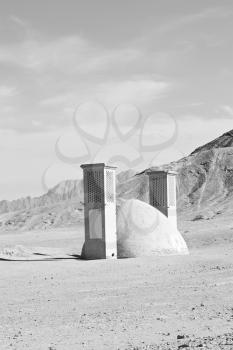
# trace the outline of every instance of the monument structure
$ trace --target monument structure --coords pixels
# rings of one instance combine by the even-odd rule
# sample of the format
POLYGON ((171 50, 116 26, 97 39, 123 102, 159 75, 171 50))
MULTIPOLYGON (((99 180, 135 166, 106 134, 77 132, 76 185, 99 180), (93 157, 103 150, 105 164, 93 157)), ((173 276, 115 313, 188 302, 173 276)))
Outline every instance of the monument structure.
POLYGON ((152 171, 154 170, 146 172, 149 177, 149 201, 150 205, 154 207, 164 214, 177 229, 177 222, 176 199, 176 177, 177 173, 174 171, 152 171))
POLYGON ((86 259, 112 259, 117 258, 117 246, 116 223, 116 200, 115 167, 105 165, 104 163, 98 163, 96 164, 84 164, 80 166, 83 170, 84 192, 84 205, 85 227, 85 242, 82 251, 82 257, 86 259))

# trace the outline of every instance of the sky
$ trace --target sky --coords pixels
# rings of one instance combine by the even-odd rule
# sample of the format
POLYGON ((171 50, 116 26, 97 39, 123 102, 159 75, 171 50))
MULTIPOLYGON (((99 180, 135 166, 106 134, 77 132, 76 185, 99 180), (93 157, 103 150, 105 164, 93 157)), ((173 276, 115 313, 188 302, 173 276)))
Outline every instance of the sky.
POLYGON ((129 167, 140 169, 178 159, 189 154, 197 147, 233 128, 233 1, 197 0, 193 1, 181 0, 101 0, 95 1, 65 0, 19 0, 0 1, 0 160, 1 164, 0 183, 0 199, 12 199, 24 196, 38 196, 60 181, 71 178, 81 178, 80 163, 85 162, 116 162, 120 170, 129 167))

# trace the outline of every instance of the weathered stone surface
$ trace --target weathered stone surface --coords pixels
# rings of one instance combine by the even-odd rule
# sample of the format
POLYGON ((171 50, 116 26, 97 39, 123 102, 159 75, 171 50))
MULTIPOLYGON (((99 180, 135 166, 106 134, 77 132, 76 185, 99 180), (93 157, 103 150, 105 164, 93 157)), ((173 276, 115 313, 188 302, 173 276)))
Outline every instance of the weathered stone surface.
POLYGON ((183 238, 178 230, 173 225, 166 216, 155 208, 144 202, 134 199, 130 199, 122 202, 118 209, 117 218, 118 257, 133 257, 144 256, 154 254, 158 255, 181 254, 188 254, 188 248, 183 238))

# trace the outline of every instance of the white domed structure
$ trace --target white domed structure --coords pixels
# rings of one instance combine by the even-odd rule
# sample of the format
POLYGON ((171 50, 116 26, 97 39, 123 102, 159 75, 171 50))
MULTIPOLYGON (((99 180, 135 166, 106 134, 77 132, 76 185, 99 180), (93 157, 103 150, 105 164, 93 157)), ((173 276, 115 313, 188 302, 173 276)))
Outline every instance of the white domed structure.
POLYGON ((146 203, 135 199, 123 201, 119 204, 117 214, 117 223, 118 257, 135 257, 151 255, 179 255, 188 254, 188 248, 182 236, 175 226, 170 222, 168 218, 157 209, 146 203))

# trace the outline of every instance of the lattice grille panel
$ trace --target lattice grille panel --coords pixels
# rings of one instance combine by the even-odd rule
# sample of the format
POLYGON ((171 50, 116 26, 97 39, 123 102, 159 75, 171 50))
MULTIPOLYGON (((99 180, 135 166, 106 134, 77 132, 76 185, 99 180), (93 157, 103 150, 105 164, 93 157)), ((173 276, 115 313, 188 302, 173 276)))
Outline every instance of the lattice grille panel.
POLYGON ((166 177, 164 176, 160 176, 158 177, 154 177, 152 178, 151 189, 151 194, 152 202, 151 204, 155 207, 166 207, 167 205, 167 186, 166 177))
POLYGON ((114 192, 114 182, 113 175, 112 171, 108 171, 107 169, 106 174, 106 201, 112 203, 113 203, 115 199, 114 192))
POLYGON ((92 171, 87 171, 87 191, 88 203, 101 203, 102 199, 102 189, 103 185, 102 178, 102 173, 103 172, 94 170, 92 171))

